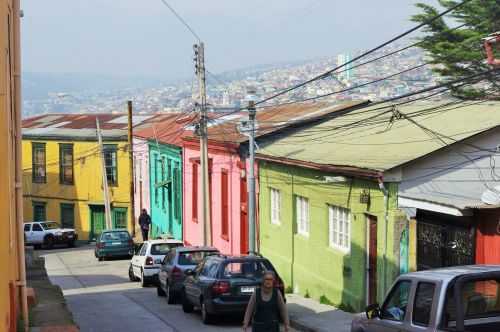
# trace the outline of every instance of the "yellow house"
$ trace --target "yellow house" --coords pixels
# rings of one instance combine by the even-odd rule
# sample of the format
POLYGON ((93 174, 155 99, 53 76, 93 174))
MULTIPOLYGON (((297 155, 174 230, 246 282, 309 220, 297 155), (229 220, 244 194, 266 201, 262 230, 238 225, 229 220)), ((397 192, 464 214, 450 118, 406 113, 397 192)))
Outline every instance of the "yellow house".
MULTIPOLYGON (((130 157, 127 138, 128 128, 127 114, 53 114, 34 117, 23 120, 23 140, 22 144, 23 156, 24 221, 50 220, 60 223, 62 227, 75 228, 80 240, 94 240, 105 227, 105 203, 103 185, 103 173, 102 156, 104 156, 113 228, 126 228, 132 233, 134 222, 131 212, 131 190, 130 157), (96 119, 99 119, 103 144, 102 154, 97 138, 96 119)), ((134 124, 143 120, 148 117, 134 117, 134 124)))
POLYGON ((24 260, 24 247, 22 217, 22 189, 20 185, 22 177, 21 168, 21 148, 20 134, 21 130, 20 97, 20 80, 19 19, 20 15, 19 1, 8 0, 0 2, 0 69, 0 155, 2 159, 0 169, 0 331, 6 331, 11 332, 20 331, 28 325, 24 260), (17 323, 24 316, 24 327, 17 323))

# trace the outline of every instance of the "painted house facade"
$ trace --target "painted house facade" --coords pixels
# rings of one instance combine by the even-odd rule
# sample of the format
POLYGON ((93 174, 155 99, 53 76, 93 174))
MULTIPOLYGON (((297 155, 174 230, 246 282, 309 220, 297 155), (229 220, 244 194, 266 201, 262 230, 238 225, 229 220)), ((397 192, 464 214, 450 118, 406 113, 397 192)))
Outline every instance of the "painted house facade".
MULTIPOLYGON (((461 257, 461 249, 468 246, 468 251, 474 251, 474 221, 468 216, 438 215, 430 207, 438 202, 442 210, 469 214, 458 207, 479 205, 477 187, 484 191, 484 181, 478 181, 467 189, 472 174, 479 174, 474 162, 467 163, 468 158, 478 157, 471 152, 486 153, 468 144, 460 146, 467 151, 449 151, 446 156, 442 154, 447 147, 498 125, 500 108, 492 105, 453 107, 443 107, 433 102, 396 107, 397 118, 392 111, 382 114, 373 122, 370 117, 370 108, 352 112, 340 122, 334 119, 268 144, 261 144, 260 189, 261 252, 279 263, 280 273, 284 274, 294 291, 360 311, 366 304, 380 301, 398 274, 425 267, 425 262, 442 256, 453 257, 448 263, 442 262, 440 266, 474 263, 473 256, 461 257), (331 260, 326 271, 319 262, 295 269, 301 254, 287 259, 289 248, 275 243, 281 227, 292 224, 295 228, 284 241, 295 244, 306 244, 308 249, 301 248, 300 253, 306 251, 308 260, 312 257, 332 257, 331 249, 326 244, 337 235, 328 235, 346 227, 333 228, 331 224, 345 219, 345 211, 349 211, 351 227, 350 251, 335 251, 338 256, 331 260), (339 182, 338 175, 347 169, 376 173, 385 190, 378 191, 365 182, 359 182, 359 176, 346 176, 359 185, 350 188, 339 182), (357 199, 350 200, 353 192, 368 198, 375 211, 360 208, 357 199), (370 274, 374 267, 373 260, 377 261, 377 280, 383 280, 373 296, 370 274), (433 250, 434 238, 450 233, 452 245, 439 245, 433 250), (309 216, 309 236, 300 233, 300 223, 309 216), (338 270, 348 276, 353 261, 360 269, 349 278, 340 278, 338 270), (364 228, 353 224, 353 216, 365 215, 364 228), (275 209, 279 201, 286 217, 280 217, 281 226, 274 221, 279 214, 275 209), (330 174, 314 175, 302 168, 324 172, 331 168, 330 174), (441 140, 421 126, 442 135, 441 140), (381 215, 375 212, 381 208, 388 212, 381 215), (323 177, 331 184, 317 183, 323 177), (381 206, 380 194, 385 195, 385 202, 381 206), (476 200, 464 199, 468 195, 474 196, 476 200), (315 222, 319 231, 312 233, 315 222), (453 208, 452 202, 464 204, 453 208), (354 283, 344 285, 339 280, 354 283), (440 226, 429 229, 428 224, 440 226), (466 231, 454 231, 463 227, 466 231), (376 233, 376 245, 372 241, 376 233), (432 116, 425 116, 432 110, 432 116), (406 120, 411 115, 413 121, 406 120), (373 248, 377 248, 375 258, 373 248), (302 170, 298 175, 297 167, 302 170)), ((489 142, 480 143, 488 152, 483 161, 489 161, 496 137, 491 136, 489 142)), ((495 220, 493 209, 483 209, 481 213, 489 213, 489 219, 495 220)), ((491 232, 494 224, 489 220, 486 231, 491 232)), ((492 167, 482 166, 490 172, 492 167)))
MULTIPOLYGON (((248 115, 242 112, 234 115, 212 119, 208 130, 209 140, 208 152, 209 162, 209 180, 211 220, 211 244, 218 248, 222 253, 235 255, 248 253, 249 246, 248 233, 248 200, 247 175, 249 167, 247 158, 248 144, 248 137, 240 133, 238 128, 241 122, 248 120, 248 115)), ((277 135, 286 135, 287 130, 295 130, 301 127, 341 113, 350 111, 364 103, 356 102, 330 105, 318 104, 287 106, 272 108, 257 112, 257 121, 262 124, 256 132, 257 142, 261 139, 269 139, 277 135)), ((191 137, 184 137, 183 153, 184 187, 184 239, 186 243, 194 245, 203 245, 203 220, 201 196, 201 176, 199 138, 191 137)), ((255 166, 257 205, 259 192, 258 177, 259 171, 257 163, 255 166)), ((259 219, 257 214, 256 222, 258 231, 259 219)))
MULTIPOLYGON (((35 221, 48 220, 58 222, 61 226, 75 228, 79 236, 79 240, 94 240, 105 227, 105 214, 101 155, 96 134, 96 118, 99 118, 103 140, 103 151, 108 183, 113 227, 118 228, 126 228, 133 233, 133 222, 131 214, 130 158, 127 140, 127 116, 116 114, 54 114, 30 118, 23 121, 23 171, 24 211, 25 221, 35 221)), ((134 122, 139 123, 148 117, 134 117, 134 122)))
POLYGON ((152 223, 150 233, 150 237, 171 237, 181 240, 183 236, 183 168, 182 137, 189 132, 186 128, 193 118, 182 113, 174 113, 170 114, 156 115, 140 125, 134 128, 134 182, 137 187, 135 191, 136 225, 142 208, 147 210, 151 217, 152 223))

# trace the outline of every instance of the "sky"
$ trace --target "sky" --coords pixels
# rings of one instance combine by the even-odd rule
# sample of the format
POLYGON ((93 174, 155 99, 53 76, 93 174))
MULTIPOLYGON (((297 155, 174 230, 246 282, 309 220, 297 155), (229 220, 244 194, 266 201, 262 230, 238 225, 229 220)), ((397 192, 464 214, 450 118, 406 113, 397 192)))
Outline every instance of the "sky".
MULTIPOLYGON (((258 65, 309 59, 370 48, 415 25, 408 18, 417 12, 414 0, 188 0, 167 0, 192 27, 205 43, 206 65, 208 70, 215 73, 258 65)), ((24 17, 22 21, 22 44, 23 70, 27 72, 52 73, 89 73, 124 76, 140 76, 167 79, 191 78, 193 74, 192 47, 196 40, 159 0, 21 0, 24 17)), ((435 3, 435 0, 421 0, 427 3, 435 3)))

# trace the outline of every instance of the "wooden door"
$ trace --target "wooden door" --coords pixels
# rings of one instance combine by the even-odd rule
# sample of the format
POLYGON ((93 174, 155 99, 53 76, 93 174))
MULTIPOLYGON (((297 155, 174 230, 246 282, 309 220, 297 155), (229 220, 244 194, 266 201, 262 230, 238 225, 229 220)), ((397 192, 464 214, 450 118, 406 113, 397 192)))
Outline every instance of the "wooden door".
POLYGON ((373 216, 368 216, 368 228, 369 232, 368 243, 368 276, 367 274, 368 282, 368 303, 370 304, 377 303, 377 218, 373 216))
POLYGON ((95 241, 100 235, 105 227, 105 211, 104 206, 100 205, 91 205, 90 208, 91 216, 90 214, 91 227, 90 241, 95 241))
POLYGON ((240 253, 247 254, 249 249, 248 228, 248 224, 247 209, 248 205, 247 200, 248 202, 247 196, 248 198, 247 191, 247 183, 246 178, 242 178, 240 182, 240 206, 241 204, 240 212, 240 253))

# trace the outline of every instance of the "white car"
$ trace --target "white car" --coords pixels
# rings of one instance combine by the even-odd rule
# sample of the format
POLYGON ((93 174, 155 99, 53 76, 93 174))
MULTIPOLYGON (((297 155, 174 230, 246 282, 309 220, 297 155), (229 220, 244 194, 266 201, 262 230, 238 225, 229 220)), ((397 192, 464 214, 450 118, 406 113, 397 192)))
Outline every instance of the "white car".
POLYGON ((172 248, 183 246, 183 242, 178 240, 170 239, 160 239, 158 240, 152 240, 144 242, 138 249, 133 257, 132 257, 129 269, 129 279, 132 281, 141 281, 141 285, 144 287, 151 283, 156 283, 158 280, 158 276, 163 260, 170 250, 172 248))
POLYGON ((50 249, 56 244, 66 244, 70 247, 73 247, 78 236, 74 229, 62 228, 56 222, 50 221, 43 221, 39 222, 30 222, 24 223, 25 242, 28 244, 34 245, 37 249, 43 245, 50 249))

